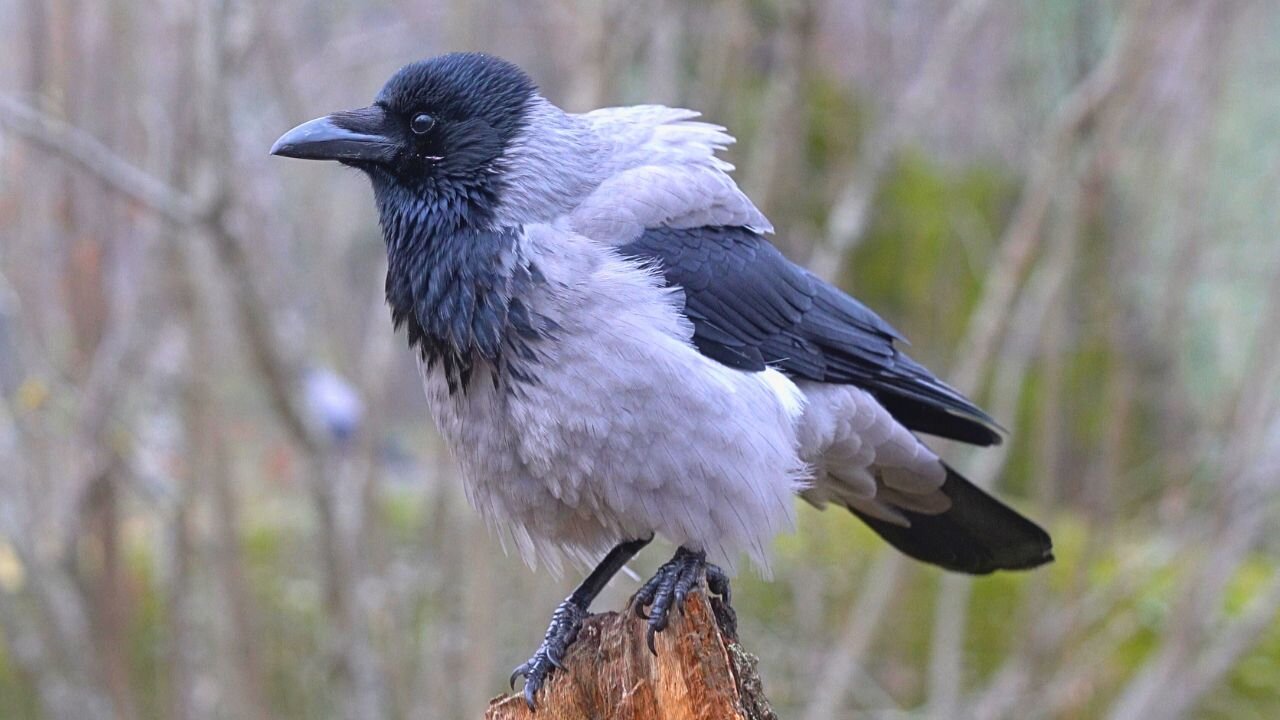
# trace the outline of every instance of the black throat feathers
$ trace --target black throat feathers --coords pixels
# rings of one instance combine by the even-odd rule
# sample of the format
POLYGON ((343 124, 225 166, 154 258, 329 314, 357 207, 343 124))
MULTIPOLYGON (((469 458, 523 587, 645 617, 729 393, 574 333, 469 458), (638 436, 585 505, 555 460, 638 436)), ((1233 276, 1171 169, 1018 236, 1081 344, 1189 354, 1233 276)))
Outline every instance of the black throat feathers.
POLYGON ((495 386, 503 375, 520 381, 529 379, 521 370, 511 367, 509 352, 528 362, 537 359, 528 342, 541 336, 545 329, 531 314, 521 299, 540 277, 538 270, 519 256, 519 227, 493 228, 490 211, 494 197, 489 187, 470 187, 454 182, 434 182, 411 190, 375 172, 372 176, 388 258, 386 295, 395 328, 406 327, 410 347, 418 351, 428 368, 442 367, 451 394, 468 388, 478 364, 488 365, 495 386))

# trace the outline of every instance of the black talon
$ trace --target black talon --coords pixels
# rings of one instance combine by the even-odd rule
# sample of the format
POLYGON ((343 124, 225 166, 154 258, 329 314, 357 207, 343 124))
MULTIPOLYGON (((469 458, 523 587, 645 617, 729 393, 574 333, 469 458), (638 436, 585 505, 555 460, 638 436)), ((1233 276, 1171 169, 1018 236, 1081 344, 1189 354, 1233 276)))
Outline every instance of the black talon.
POLYGON ((634 602, 637 615, 647 620, 646 642, 651 652, 656 655, 656 634, 665 630, 668 625, 670 611, 673 606, 678 607, 683 616, 685 601, 705 575, 709 591, 722 597, 728 602, 729 584, 728 578, 720 568, 706 562, 705 553, 680 547, 672 559, 659 568, 655 574, 636 594, 634 602), (646 605, 650 607, 648 613, 643 610, 646 605))
POLYGON ((593 571, 567 599, 559 605, 553 615, 541 645, 532 657, 513 671, 509 679, 509 684, 513 690, 517 678, 524 677, 525 682, 522 694, 530 710, 536 710, 535 696, 553 670, 563 670, 566 652, 576 639, 586 617, 590 604, 616 572, 641 549, 650 542, 651 538, 624 542, 613 548, 593 571))
POLYGON ((535 709, 534 696, 541 687, 547 676, 553 669, 564 669, 564 656, 569 646, 574 642, 586 616, 586 611, 579 598, 571 596, 557 607, 540 647, 530 659, 515 669, 509 679, 510 684, 513 689, 516 678, 525 677, 524 696, 527 704, 531 710, 535 709))
POLYGON ((697 583, 700 575, 696 571, 684 574, 676 581, 674 589, 674 605, 680 610, 682 617, 684 613, 684 603, 687 596, 697 583))
POLYGON ((530 676, 527 681, 523 690, 523 694, 527 707, 532 711, 536 711, 535 693, 540 687, 545 674, 538 674, 535 680, 535 676, 530 676))
POLYGON ((634 608, 637 615, 646 620, 650 618, 649 614, 645 612, 645 607, 652 603, 657 592, 660 579, 660 572, 644 584, 637 592, 634 597, 634 608))
POLYGON ((714 594, 722 598, 725 604, 731 604, 730 582, 728 577, 720 567, 714 564, 708 563, 706 566, 706 577, 708 585, 708 589, 714 594))

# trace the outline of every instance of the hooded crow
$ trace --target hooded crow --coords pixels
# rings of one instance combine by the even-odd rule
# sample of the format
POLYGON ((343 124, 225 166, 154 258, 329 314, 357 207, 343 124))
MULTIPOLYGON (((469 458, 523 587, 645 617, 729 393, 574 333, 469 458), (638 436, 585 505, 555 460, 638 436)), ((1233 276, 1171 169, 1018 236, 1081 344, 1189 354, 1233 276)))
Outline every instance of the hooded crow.
POLYGON ((372 185, 388 256, 386 295, 392 318, 418 357, 430 412, 460 466, 470 502, 532 566, 595 568, 555 612, 541 648, 511 676, 524 676, 528 704, 575 638, 592 600, 624 564, 658 534, 679 550, 639 592, 635 610, 648 620, 650 648, 672 609, 705 577, 712 592, 728 596, 727 574, 743 551, 766 572, 770 539, 795 525, 794 498, 846 508, 906 555, 955 571, 978 574, 1035 567, 1052 559, 1050 538, 1042 529, 962 478, 918 438, 917 432, 984 446, 1000 442, 1000 428, 986 413, 895 347, 900 334, 860 302, 786 259, 766 238, 773 226, 728 176, 732 167, 715 154, 733 141, 722 127, 695 120, 697 112, 652 105, 567 113, 541 96, 531 78, 510 62, 479 53, 453 53, 410 64, 394 74, 369 107, 335 113, 300 125, 275 142, 273 155, 338 161, 367 173, 372 185))

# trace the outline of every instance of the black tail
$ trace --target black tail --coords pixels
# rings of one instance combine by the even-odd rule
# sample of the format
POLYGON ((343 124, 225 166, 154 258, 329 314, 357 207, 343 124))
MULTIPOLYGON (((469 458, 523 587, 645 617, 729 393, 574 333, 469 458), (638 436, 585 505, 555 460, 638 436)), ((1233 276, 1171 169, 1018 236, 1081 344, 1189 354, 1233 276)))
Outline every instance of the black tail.
POLYGON ((1053 560, 1051 538, 1042 528, 986 493, 947 466, 947 478, 941 490, 951 501, 951 508, 937 516, 899 509, 911 521, 909 528, 872 517, 851 508, 854 513, 894 547, 912 557, 954 571, 975 574, 986 574, 998 570, 1030 569, 1053 560))

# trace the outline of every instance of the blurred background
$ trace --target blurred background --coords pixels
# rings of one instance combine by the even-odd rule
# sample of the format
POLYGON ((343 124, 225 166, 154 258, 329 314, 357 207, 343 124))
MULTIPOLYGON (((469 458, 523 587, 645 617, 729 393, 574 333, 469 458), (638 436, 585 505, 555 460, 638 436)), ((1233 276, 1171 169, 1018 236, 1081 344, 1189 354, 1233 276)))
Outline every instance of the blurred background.
MULTIPOLYGON (((491 0, 465 1, 0 0, 0 718, 106 718, 476 718, 541 638, 549 612, 577 580, 525 569, 478 522, 429 420, 405 337, 393 335, 381 295, 384 253, 366 180, 350 170, 270 158, 266 150, 284 129, 331 110, 364 105, 400 64, 451 49, 490 49, 527 67, 550 99, 571 110, 645 101, 690 106, 734 132, 736 177, 774 222, 783 251, 855 293, 913 340, 912 353, 979 400, 1011 430, 1005 446, 979 453, 943 447, 951 461, 1052 529, 1059 561, 1042 571, 970 580, 902 560, 846 513, 802 509, 798 534, 778 540, 773 582, 746 571, 734 589, 746 647, 759 655, 766 689, 781 718, 1280 718, 1280 4, 1266 0, 491 0)), ((636 584, 621 577, 596 608, 619 608, 636 584)), ((646 574, 669 553, 657 547, 635 565, 646 574)))

